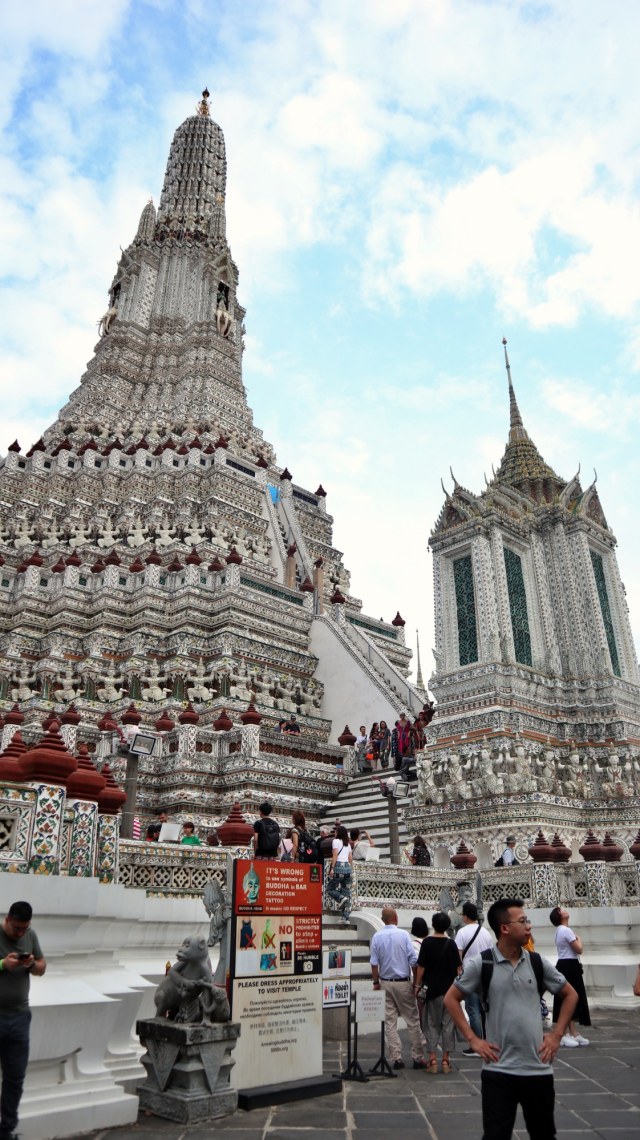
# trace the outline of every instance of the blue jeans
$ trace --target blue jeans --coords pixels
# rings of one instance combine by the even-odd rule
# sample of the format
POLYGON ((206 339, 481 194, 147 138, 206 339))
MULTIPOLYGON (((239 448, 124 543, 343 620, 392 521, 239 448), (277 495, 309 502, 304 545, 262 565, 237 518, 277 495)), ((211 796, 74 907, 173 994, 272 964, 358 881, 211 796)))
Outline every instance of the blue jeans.
POLYGON ((339 905, 346 899, 346 903, 342 909, 342 915, 345 920, 349 918, 351 907, 351 881, 352 869, 350 865, 337 863, 332 877, 328 879, 327 896, 339 905))
POLYGON ((483 1028, 481 1012, 481 1005, 480 994, 474 993, 465 994, 464 1000, 466 1012, 468 1016, 471 1029, 475 1035, 481 1038, 483 1037, 483 1028))
POLYGON ((2 1072, 2 1089, 0 1099, 0 1140, 4 1140, 13 1134, 18 1122, 18 1112, 29 1055, 29 1032, 32 1012, 28 1011, 0 1014, 0 1065, 2 1072))

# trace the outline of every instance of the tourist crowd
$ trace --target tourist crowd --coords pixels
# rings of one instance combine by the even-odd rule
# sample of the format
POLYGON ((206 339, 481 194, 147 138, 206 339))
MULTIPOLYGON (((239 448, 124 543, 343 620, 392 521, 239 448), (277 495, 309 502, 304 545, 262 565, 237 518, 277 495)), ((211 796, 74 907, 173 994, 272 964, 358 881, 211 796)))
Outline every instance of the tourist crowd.
POLYGON ((426 706, 412 722, 404 711, 400 715, 391 729, 386 721, 374 722, 368 732, 365 724, 361 725, 355 742, 356 762, 359 771, 363 773, 392 768, 404 775, 414 763, 416 753, 425 747, 426 739, 426 729, 433 716, 432 706, 426 706))

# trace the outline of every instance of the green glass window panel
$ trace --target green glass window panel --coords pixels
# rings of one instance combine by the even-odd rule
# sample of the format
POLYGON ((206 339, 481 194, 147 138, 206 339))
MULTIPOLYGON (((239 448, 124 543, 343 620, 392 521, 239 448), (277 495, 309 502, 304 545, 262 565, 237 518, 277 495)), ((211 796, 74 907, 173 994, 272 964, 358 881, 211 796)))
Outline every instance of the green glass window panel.
POLYGON ((460 666, 478 661, 477 627, 472 564, 471 555, 455 560, 453 564, 457 614, 459 655, 460 666))
POLYGON ((504 555, 513 636, 516 662, 532 666, 531 645, 525 587, 520 556, 505 546, 504 555))
POLYGON ((602 556, 594 550, 590 550, 591 558, 605 631, 611 660, 612 668, 615 675, 621 676, 621 673, 609 602, 602 556))

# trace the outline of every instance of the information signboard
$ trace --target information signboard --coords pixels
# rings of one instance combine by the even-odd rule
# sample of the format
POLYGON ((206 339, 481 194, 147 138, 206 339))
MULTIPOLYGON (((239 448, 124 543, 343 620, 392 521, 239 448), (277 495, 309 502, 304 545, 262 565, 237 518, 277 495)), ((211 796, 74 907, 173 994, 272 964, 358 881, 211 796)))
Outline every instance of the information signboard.
POLYGON ((235 1087, 257 1087, 322 1075, 322 866, 259 860, 235 860, 234 872, 231 972, 232 982, 232 1019, 241 1023, 241 1034, 234 1052, 235 1065, 232 1078, 235 1087))
POLYGON ((349 1006, 351 998, 351 948, 333 946, 323 952, 323 1008, 349 1006))
POLYGON ((368 1021, 377 1022, 382 1022, 385 1018, 385 993, 381 990, 358 990, 356 993, 356 1012, 355 1019, 357 1023, 368 1021))

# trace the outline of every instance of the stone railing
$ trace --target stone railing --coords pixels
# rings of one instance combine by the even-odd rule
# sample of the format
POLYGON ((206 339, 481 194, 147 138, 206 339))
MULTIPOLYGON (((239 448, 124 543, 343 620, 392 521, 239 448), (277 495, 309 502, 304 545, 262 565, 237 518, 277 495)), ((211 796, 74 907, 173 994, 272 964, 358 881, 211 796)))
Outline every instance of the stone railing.
MULTIPOLYGON (((527 907, 551 907, 562 904, 573 907, 636 906, 640 905, 640 863, 607 863, 599 861, 588 863, 551 864, 528 863, 509 868, 492 868, 479 872, 398 866, 377 862, 354 863, 353 907, 380 907, 386 903, 400 908, 433 911, 445 904, 450 905, 444 892, 448 891, 453 906, 461 901, 460 883, 471 883, 472 891, 463 892, 463 897, 474 897, 480 887, 484 910, 499 897, 519 897, 527 907)), ((249 857, 247 849, 184 847, 178 844, 163 844, 121 840, 118 881, 124 886, 144 889, 149 895, 168 897, 199 897, 209 879, 216 878, 223 886, 226 882, 227 857, 249 857)))
POLYGON ((237 857, 247 855, 246 849, 236 849, 183 846, 179 844, 120 840, 119 882, 123 886, 145 890, 148 895, 158 897, 200 897, 209 879, 217 879, 222 886, 226 885, 228 856, 237 857))
POLYGON ((479 872, 407 867, 378 863, 354 863, 354 906, 379 906, 387 902, 395 906, 432 909, 441 905, 441 895, 447 888, 455 905, 459 900, 458 883, 467 882, 473 885, 473 897, 480 884, 484 910, 499 897, 518 897, 529 907, 552 907, 556 905, 568 905, 572 907, 635 906, 640 905, 640 863, 607 863, 598 861, 587 863, 552 864, 528 863, 509 868, 492 868, 479 872))

